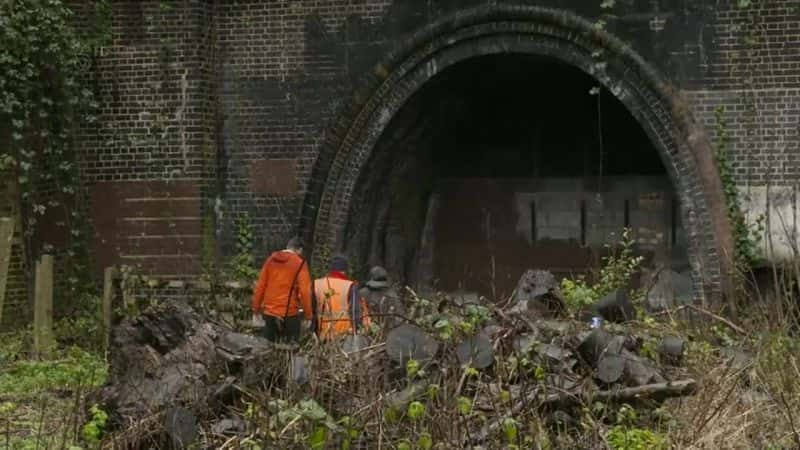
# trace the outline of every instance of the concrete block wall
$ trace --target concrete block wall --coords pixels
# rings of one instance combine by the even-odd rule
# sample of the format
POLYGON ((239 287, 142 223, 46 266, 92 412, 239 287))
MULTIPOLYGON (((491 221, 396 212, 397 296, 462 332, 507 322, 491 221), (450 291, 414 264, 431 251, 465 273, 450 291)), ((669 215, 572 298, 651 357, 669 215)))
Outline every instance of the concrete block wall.
POLYGON ((550 178, 538 179, 533 187, 531 182, 518 181, 514 202, 516 217, 516 233, 532 244, 534 240, 570 240, 594 247, 618 243, 621 238, 620 234, 626 226, 631 229, 633 239, 642 247, 654 250, 686 245, 685 239, 678 238, 682 230, 677 213, 673 217, 672 204, 674 196, 668 179, 657 177, 607 177, 602 188, 587 188, 582 179, 550 178), (676 235, 673 239, 673 227, 676 235), (530 215, 535 212, 535 219, 530 215))

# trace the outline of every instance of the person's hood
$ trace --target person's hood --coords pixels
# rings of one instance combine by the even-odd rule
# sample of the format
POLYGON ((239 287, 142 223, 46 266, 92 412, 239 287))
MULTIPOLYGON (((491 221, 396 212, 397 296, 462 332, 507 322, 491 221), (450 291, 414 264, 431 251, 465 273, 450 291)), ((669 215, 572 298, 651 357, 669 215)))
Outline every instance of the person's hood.
POLYGON ((387 280, 370 280, 365 283, 367 287, 374 290, 388 288, 389 284, 387 280))
POLYGON ((288 262, 293 259, 296 255, 295 251, 287 250, 276 252, 272 255, 272 261, 279 264, 284 264, 288 262))

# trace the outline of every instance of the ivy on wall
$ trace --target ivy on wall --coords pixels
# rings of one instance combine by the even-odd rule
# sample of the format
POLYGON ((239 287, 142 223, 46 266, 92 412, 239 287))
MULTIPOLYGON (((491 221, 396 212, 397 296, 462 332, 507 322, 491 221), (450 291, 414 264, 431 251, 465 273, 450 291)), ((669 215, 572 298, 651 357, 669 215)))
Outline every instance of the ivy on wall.
POLYGON ((30 268, 40 254, 49 250, 46 242, 33 238, 42 225, 57 225, 66 230, 67 238, 64 269, 68 286, 72 291, 86 286, 88 270, 88 232, 81 189, 79 156, 76 142, 80 129, 95 122, 96 103, 91 88, 89 73, 93 53, 110 40, 110 8, 106 0, 88 2, 90 20, 83 34, 77 32, 72 11, 59 0, 0 0, 0 125, 0 171, 14 180, 18 186, 19 198, 15 200, 21 216, 26 262, 30 268))
POLYGON ((720 106, 715 109, 716 152, 715 157, 720 173, 720 177, 726 202, 727 212, 731 226, 735 245, 734 252, 736 268, 738 272, 747 272, 759 259, 759 244, 764 228, 764 215, 759 216, 753 226, 748 224, 742 206, 731 160, 729 154, 731 144, 724 107, 720 106))

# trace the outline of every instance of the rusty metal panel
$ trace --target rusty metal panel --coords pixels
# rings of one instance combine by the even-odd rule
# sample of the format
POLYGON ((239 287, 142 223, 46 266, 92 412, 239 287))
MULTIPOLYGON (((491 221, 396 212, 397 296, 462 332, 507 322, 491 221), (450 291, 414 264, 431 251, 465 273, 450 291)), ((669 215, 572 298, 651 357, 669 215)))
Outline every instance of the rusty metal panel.
POLYGON ((268 160, 256 160, 251 163, 250 172, 250 189, 255 193, 262 194, 291 195, 297 193, 297 171, 295 159, 270 159, 268 160))
POLYGON ((199 273, 200 267, 199 258, 202 234, 201 199, 198 183, 192 181, 126 181, 96 183, 90 190, 93 231, 93 253, 98 270, 120 263, 135 265, 145 272, 157 275, 174 274, 189 275, 199 273))

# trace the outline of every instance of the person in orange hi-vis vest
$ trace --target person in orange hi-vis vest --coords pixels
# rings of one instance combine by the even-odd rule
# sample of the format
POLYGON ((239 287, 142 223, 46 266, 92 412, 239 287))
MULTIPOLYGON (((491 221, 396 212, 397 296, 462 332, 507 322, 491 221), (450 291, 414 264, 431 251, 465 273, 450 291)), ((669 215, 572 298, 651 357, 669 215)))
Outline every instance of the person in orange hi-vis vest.
POLYGON ((365 302, 360 298, 357 283, 347 277, 348 261, 344 255, 337 255, 332 258, 328 275, 314 281, 315 318, 318 337, 324 341, 348 334, 353 334, 369 326, 369 316, 365 302))
POLYGON ((262 335, 270 341, 299 341, 301 330, 301 310, 306 321, 310 322, 313 316, 311 281, 307 262, 302 258, 303 247, 299 238, 291 238, 285 250, 272 253, 265 261, 253 293, 252 302, 253 322, 254 326, 263 325, 262 335))

